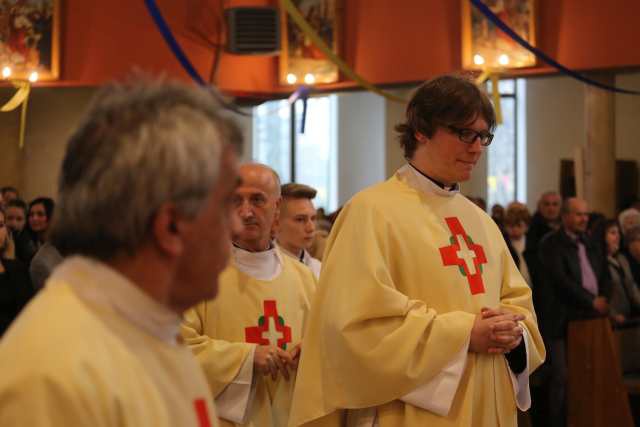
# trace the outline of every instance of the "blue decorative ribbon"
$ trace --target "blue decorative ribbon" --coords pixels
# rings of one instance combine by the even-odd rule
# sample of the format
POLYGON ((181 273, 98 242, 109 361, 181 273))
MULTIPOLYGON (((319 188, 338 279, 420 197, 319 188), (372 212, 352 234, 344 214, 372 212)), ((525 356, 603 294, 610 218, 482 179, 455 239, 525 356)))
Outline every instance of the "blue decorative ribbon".
POLYGON ((207 88, 221 105, 231 111, 244 116, 252 116, 241 110, 236 106, 224 100, 217 91, 212 88, 200 75, 190 61, 177 41, 154 0, 144 0, 149 12, 162 36, 172 52, 183 68, 196 83, 201 86, 207 88))
MULTIPOLYGON (((209 85, 200 75, 192 64, 176 39, 158 7, 155 0, 144 0, 149 12, 162 36, 172 52, 183 68, 197 84, 210 89, 211 92, 224 107, 238 114, 251 117, 251 115, 244 112, 234 105, 227 102, 214 90, 209 85)), ((305 86, 301 86, 289 97, 289 103, 292 103, 299 99, 303 100, 303 111, 301 127, 301 133, 304 133, 305 127, 307 107, 307 99, 309 95, 309 89, 305 86)))
POLYGON ((590 79, 575 71, 570 69, 559 63, 539 49, 531 45, 508 26, 497 16, 480 0, 470 0, 471 3, 490 21, 497 27, 519 44, 540 59, 563 73, 589 85, 595 86, 605 90, 620 93, 634 95, 640 95, 640 91, 630 90, 607 85, 597 81, 590 79))
POLYGON ((299 99, 303 101, 303 107, 300 133, 305 134, 306 120, 308 99, 310 91, 309 87, 302 85, 288 98, 289 104, 293 104, 299 99))

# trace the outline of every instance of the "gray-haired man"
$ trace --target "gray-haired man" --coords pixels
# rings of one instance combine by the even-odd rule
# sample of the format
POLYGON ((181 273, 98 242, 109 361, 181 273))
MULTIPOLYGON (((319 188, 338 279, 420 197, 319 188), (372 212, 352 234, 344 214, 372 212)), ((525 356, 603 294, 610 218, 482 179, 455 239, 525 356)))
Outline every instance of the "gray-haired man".
POLYGON ((190 351, 177 340, 181 312, 200 301, 217 295, 217 277, 229 259, 231 229, 238 226, 232 216, 231 199, 237 180, 235 152, 238 132, 207 91, 175 83, 138 81, 104 88, 68 144, 60 176, 58 211, 51 242, 68 257, 48 280, 48 284, 7 333, 0 348, 0 425, 60 426, 77 425, 108 426, 211 426, 215 421, 213 404, 204 378, 190 351))

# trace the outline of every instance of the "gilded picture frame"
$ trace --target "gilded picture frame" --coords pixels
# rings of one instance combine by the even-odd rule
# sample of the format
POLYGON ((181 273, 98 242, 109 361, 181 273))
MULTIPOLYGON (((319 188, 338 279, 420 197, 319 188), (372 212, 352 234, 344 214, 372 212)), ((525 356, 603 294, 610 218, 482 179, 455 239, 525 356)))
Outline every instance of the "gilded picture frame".
POLYGON ((35 70, 38 74, 38 80, 55 80, 59 78, 60 20, 60 0, 0 0, 0 68, 3 72, 3 78, 28 79, 35 70), (11 70, 8 76, 7 67, 11 70))
MULTIPOLYGON (((325 56, 298 27, 290 18, 285 10, 281 9, 281 52, 279 58, 279 81, 280 85, 330 83, 337 82, 339 78, 338 67, 325 56), (314 76, 311 80, 304 78, 308 75, 314 76), (291 76, 296 76, 293 82, 291 76)), ((307 21, 317 33, 335 53, 339 55, 340 17, 341 0, 294 0, 294 3, 307 21)))
MULTIPOLYGON (((508 68, 519 68, 536 66, 536 56, 520 45, 510 37, 500 30, 467 0, 461 0, 462 8, 462 61, 464 69, 508 68)), ((531 45, 535 47, 535 24, 536 0, 484 0, 485 4, 506 24, 531 45)))

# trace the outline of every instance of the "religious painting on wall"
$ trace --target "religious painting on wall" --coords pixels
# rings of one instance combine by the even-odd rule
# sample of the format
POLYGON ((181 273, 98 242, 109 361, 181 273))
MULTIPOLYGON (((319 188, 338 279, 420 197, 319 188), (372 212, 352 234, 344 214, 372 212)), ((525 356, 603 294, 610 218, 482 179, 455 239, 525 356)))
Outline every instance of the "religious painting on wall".
POLYGON ((59 72, 59 31, 60 9, 59 0, 0 0, 0 66, 3 78, 21 79, 34 78, 34 71, 37 80, 53 80, 58 78, 59 72))
MULTIPOLYGON (((463 56, 463 65, 465 69, 508 68, 518 68, 536 65, 536 57, 499 29, 492 23, 476 8, 467 0, 461 0, 462 4, 463 56)), ((535 46, 535 0, 484 0, 484 4, 509 27, 530 44, 535 46)))
MULTIPOLYGON (((336 82, 338 78, 338 68, 317 47, 306 34, 304 34, 288 15, 285 10, 281 10, 281 35, 282 39, 281 46, 279 78, 281 85, 328 83, 336 82)), ((337 54, 339 43, 339 14, 340 0, 295 0, 293 1, 305 19, 326 44, 337 54)))

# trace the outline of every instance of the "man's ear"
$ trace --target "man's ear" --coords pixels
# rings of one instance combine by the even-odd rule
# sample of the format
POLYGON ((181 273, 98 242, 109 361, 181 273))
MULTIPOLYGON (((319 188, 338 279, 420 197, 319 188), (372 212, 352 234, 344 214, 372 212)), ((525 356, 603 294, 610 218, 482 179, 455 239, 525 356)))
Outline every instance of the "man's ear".
POLYGON ((430 139, 421 133, 416 131, 414 134, 415 139, 420 143, 422 144, 426 144, 429 140, 430 139))
POLYGON ((280 212, 282 208, 282 197, 278 197, 278 200, 276 200, 276 211, 273 217, 273 220, 274 224, 279 222, 280 220, 280 212))
POLYGON ((274 218, 271 229, 272 231, 272 235, 277 233, 279 228, 280 222, 280 220, 281 210, 283 206, 282 203, 282 197, 280 197, 276 202, 275 212, 274 214, 274 218))
POLYGON ((158 210, 152 221, 151 231, 155 242, 160 251, 171 257, 176 257, 182 254, 183 250, 183 246, 181 230, 181 220, 173 204, 165 203, 158 210))

